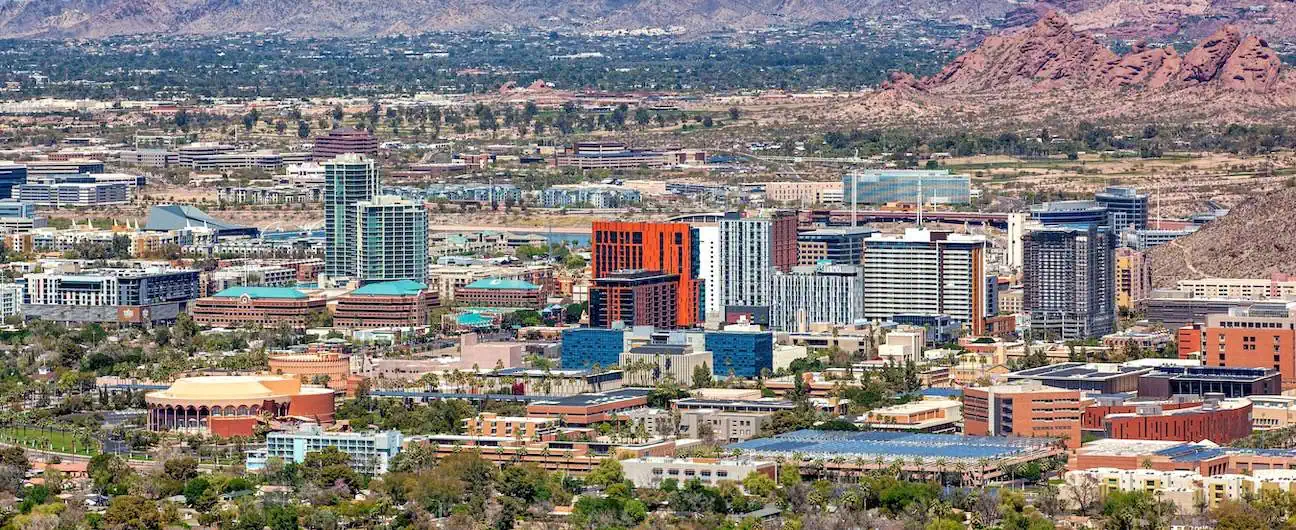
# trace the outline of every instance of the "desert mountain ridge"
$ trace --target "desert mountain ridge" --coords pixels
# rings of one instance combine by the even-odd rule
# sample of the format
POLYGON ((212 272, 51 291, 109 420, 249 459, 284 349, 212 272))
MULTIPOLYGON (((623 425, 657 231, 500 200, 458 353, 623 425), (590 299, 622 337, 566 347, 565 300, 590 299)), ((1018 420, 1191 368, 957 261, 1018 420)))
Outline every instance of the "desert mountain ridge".
POLYGON ((579 0, 0 0, 0 30, 6 38, 91 38, 140 33, 215 34, 277 30, 300 36, 369 36, 451 30, 505 30, 521 27, 588 30, 678 27, 701 33, 718 29, 753 29, 776 25, 793 26, 850 19, 918 22, 925 21, 1006 27, 1031 24, 1049 10, 1063 11, 1079 30, 1116 39, 1207 35, 1223 22, 1238 24, 1246 33, 1271 38, 1296 37, 1296 2, 1285 0, 903 0, 579 0))
POLYGON ((1029 28, 1013 34, 990 36, 978 47, 956 58, 934 75, 919 80, 908 74, 894 74, 886 87, 949 94, 1016 91, 1041 92, 1062 89, 1072 90, 1139 89, 1176 89, 1202 87, 1248 92, 1270 92, 1278 86, 1282 65, 1281 59, 1265 40, 1253 35, 1243 35, 1237 26, 1225 25, 1182 56, 1171 47, 1149 47, 1141 43, 1124 56, 1114 53, 1096 39, 1075 29, 1061 13, 1051 11, 1029 28))

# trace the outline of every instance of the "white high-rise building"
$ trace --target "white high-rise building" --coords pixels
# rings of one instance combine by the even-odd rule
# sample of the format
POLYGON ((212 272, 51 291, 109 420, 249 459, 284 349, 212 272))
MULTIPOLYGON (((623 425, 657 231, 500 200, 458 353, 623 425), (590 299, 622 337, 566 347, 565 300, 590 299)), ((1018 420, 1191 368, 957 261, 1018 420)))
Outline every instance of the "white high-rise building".
POLYGON ((721 321, 723 317, 723 311, 722 296, 719 292, 723 285, 719 278, 720 263, 719 258, 720 230, 718 225, 697 225, 699 256, 698 275, 703 281, 704 291, 704 321, 721 321))
POLYGON ((971 327, 974 334, 984 332, 986 302, 985 257, 987 242, 984 236, 957 234, 910 227, 901 237, 876 234, 865 241, 864 274, 864 318, 872 320, 886 320, 898 315, 946 315, 971 327))
POLYGON ((719 227, 719 278, 723 285, 720 290, 721 307, 736 306, 768 306, 771 302, 771 276, 775 269, 786 271, 797 264, 797 219, 793 216, 775 214, 768 216, 721 220, 719 227))
POLYGON ((1025 233, 1025 224, 1027 220, 1027 214, 1023 213, 1008 213, 1007 226, 1008 249, 1006 256, 1007 265, 1009 269, 1015 272, 1020 270, 1023 265, 1023 240, 1025 233))
POLYGON ((795 267, 790 273, 775 271, 772 276, 772 302, 770 306, 770 329, 776 331, 802 332, 808 330, 809 324, 818 323, 850 324, 864 317, 863 306, 863 277, 860 267, 852 265, 816 265, 795 267))

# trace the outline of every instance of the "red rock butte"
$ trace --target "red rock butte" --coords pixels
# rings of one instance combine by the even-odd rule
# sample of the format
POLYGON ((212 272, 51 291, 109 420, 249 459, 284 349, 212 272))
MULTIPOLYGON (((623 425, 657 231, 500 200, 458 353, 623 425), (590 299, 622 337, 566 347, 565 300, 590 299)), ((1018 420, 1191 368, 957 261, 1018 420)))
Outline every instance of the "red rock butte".
POLYGON ((1206 87, 1245 92, 1264 92, 1273 90, 1279 79, 1281 60, 1262 38, 1243 36, 1236 26, 1226 25, 1182 56, 1170 47, 1148 47, 1141 43, 1125 56, 1117 55, 1091 36, 1074 30, 1064 16, 1051 11, 1030 28, 1014 34, 987 37, 979 47, 958 57, 935 75, 917 81, 903 75, 893 77, 885 88, 911 87, 937 93, 971 93, 1006 90, 1046 91, 1057 89, 1112 89, 1133 88, 1173 90, 1196 87, 1206 87))

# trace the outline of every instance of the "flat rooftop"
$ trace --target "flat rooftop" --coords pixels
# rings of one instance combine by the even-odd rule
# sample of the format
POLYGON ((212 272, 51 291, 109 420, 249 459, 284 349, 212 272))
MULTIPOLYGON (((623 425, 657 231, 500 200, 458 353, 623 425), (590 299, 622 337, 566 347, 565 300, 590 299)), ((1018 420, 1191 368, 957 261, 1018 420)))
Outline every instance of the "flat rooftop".
POLYGON ((1132 374, 1146 373, 1152 369, 1145 367, 1129 367, 1107 363, 1072 363, 1061 363, 1014 372, 1007 374, 1009 379, 1055 379, 1099 381, 1116 378, 1132 374))
POLYGON ((531 405, 583 406, 590 406, 625 401, 647 396, 653 390, 644 388, 625 388, 621 389, 597 393, 586 393, 537 401, 533 401, 531 405))
POLYGON ((1155 455, 1165 457, 1175 462, 1195 462, 1233 454, 1296 459, 1296 449, 1256 449, 1221 447, 1209 442, 1192 443, 1171 441, 1102 439, 1087 443, 1077 450, 1080 455, 1094 456, 1141 457, 1155 455))
POLYGON ((925 434, 894 432, 858 432, 802 430, 769 438, 755 439, 729 445, 728 449, 740 449, 753 456, 802 454, 812 458, 842 456, 856 458, 895 457, 934 459, 941 458, 957 460, 1000 460, 1046 452, 1055 447, 1056 441, 1050 438, 988 437, 951 434, 925 434))

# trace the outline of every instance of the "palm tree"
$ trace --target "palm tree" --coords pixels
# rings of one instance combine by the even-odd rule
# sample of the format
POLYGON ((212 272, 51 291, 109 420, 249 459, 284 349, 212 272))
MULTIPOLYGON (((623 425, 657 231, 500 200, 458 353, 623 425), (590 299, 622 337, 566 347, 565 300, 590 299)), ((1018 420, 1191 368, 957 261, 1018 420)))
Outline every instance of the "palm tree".
POLYGON ((940 484, 942 487, 946 485, 946 479, 945 474, 948 461, 943 457, 937 458, 934 462, 938 475, 940 484))

